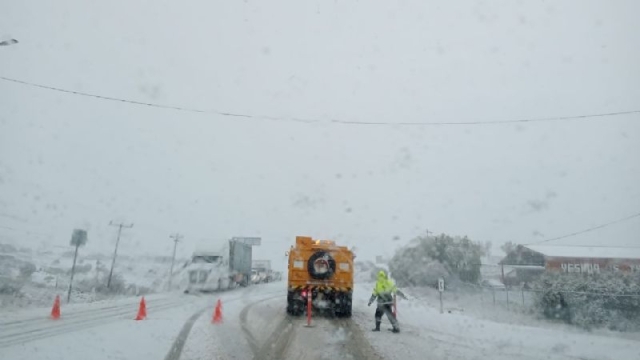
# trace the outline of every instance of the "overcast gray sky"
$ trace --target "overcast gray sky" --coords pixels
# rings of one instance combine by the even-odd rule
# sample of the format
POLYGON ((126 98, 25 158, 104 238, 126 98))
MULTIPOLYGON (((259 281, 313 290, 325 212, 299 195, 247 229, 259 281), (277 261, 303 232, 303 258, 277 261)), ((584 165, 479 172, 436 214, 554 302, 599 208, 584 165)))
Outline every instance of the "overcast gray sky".
MULTIPOLYGON (((0 80, 0 235, 5 242, 66 245, 73 227, 89 228, 89 250, 112 250, 116 228, 106 226, 111 219, 136 223, 123 242, 123 251, 168 254, 172 245, 168 234, 178 231, 186 236, 180 252, 187 255, 197 243, 207 240, 221 241, 235 235, 263 236, 264 242, 257 255, 284 261, 284 251, 298 234, 334 239, 357 247, 361 257, 392 254, 393 249, 427 230, 467 236, 475 240, 534 242, 608 222, 640 211, 640 115, 526 124, 464 126, 373 126, 334 124, 327 120, 406 122, 490 121, 640 110, 640 30, 638 1, 564 1, 560 2, 486 1, 437 2, 419 1, 128 1, 92 2, 67 0, 54 2, 9 2, 0 14, 0 39, 17 38, 20 43, 0 48, 0 76, 101 95, 194 108, 286 118, 312 118, 326 121, 312 124, 192 113, 118 103, 29 87, 0 80)), ((562 241, 557 244, 639 245, 640 218, 562 241)))

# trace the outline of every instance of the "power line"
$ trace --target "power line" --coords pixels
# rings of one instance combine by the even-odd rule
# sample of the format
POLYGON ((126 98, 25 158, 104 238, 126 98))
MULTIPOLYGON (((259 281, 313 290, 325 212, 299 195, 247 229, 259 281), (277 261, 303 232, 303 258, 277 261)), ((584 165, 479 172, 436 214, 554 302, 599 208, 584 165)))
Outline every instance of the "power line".
POLYGON ((218 115, 228 117, 233 117, 253 119, 259 119, 275 121, 307 123, 330 123, 346 125, 389 126, 433 126, 466 125, 490 125, 524 123, 549 122, 586 119, 594 119, 606 117, 635 114, 639 114, 640 110, 635 110, 567 116, 542 117, 538 118, 527 118, 500 120, 474 121, 434 122, 398 122, 376 121, 359 121, 335 119, 327 119, 327 120, 308 118, 286 117, 277 117, 261 115, 255 115, 220 111, 216 110, 207 110, 148 102, 113 97, 66 89, 0 76, 0 80, 48 90, 103 100, 164 109, 187 112, 218 115))
POLYGON ((39 84, 29 82, 0 76, 0 80, 16 83, 28 86, 60 92, 75 95, 95 98, 103 100, 126 103, 157 108, 188 112, 209 114, 213 114, 230 117, 253 118, 257 118, 278 121, 284 121, 305 122, 309 123, 316 122, 320 122, 320 120, 309 120, 297 118, 287 118, 271 117, 267 116, 225 112, 214 110, 207 110, 176 106, 155 103, 151 103, 112 97, 100 95, 77 91, 65 89, 39 84))
POLYGON ((554 241, 574 236, 582 234, 603 228, 632 219, 638 217, 640 217, 640 213, 635 213, 637 214, 630 215, 626 217, 616 220, 590 228, 578 231, 568 234, 548 239, 533 243, 527 244, 525 245, 534 245, 554 241))
POLYGON ((625 111, 605 113, 588 114, 569 116, 548 117, 538 118, 527 118, 504 120, 472 121, 442 122, 398 122, 394 123, 390 122, 381 122, 369 121, 365 122, 338 120, 331 120, 332 123, 359 125, 387 125, 410 126, 435 126, 458 125, 491 125, 504 124, 523 123, 546 122, 569 120, 590 119, 611 116, 616 116, 640 113, 640 110, 633 110, 631 111, 625 111))

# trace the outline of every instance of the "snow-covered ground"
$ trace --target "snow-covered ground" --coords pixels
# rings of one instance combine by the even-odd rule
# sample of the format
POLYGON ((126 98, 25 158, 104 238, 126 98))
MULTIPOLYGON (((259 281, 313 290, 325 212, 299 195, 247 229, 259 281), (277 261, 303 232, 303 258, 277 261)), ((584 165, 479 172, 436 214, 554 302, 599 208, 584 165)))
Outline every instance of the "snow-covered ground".
MULTIPOLYGON (((565 326, 546 326, 536 322, 536 326, 507 324, 480 318, 463 313, 456 312, 440 314, 436 304, 414 299, 407 301, 400 301, 398 305, 398 314, 402 327, 402 333, 398 335, 386 332, 375 333, 370 331, 365 333, 372 345, 387 359, 421 359, 430 357, 438 359, 595 359, 640 359, 640 336, 633 338, 634 334, 606 333, 591 333, 565 326)), ((363 328, 372 328, 374 307, 368 308, 366 306, 373 284, 361 284, 356 291, 354 321, 363 328)), ((383 326, 388 323, 383 319, 383 326)))
POLYGON ((173 294, 162 296, 151 296, 146 298, 148 319, 144 321, 134 321, 138 307, 138 299, 133 298, 129 299, 63 306, 61 320, 48 320, 49 308, 35 308, 3 318, 0 330, 0 350, 7 359, 126 359, 161 358, 167 350, 175 335, 174 329, 180 330, 181 320, 206 303, 205 299, 194 297, 183 297, 173 294))
MULTIPOLYGON (((89 353, 91 359, 252 359, 426 359, 574 359, 611 360, 640 358, 640 336, 609 332, 591 333, 565 326, 546 326, 542 323, 528 324, 503 323, 458 312, 440 314, 436 304, 413 297, 399 302, 399 317, 402 327, 402 333, 372 332, 374 307, 366 307, 373 283, 357 284, 354 301, 354 314, 351 320, 314 317, 310 329, 304 317, 285 316, 286 282, 278 282, 212 294, 188 295, 177 292, 147 296, 148 320, 134 321, 139 301, 138 297, 81 304, 62 305, 62 319, 56 321, 48 319, 50 307, 25 309, 11 313, 4 313, 0 321, 0 351, 3 359, 85 359, 89 353), (223 323, 218 325, 210 323, 217 299, 223 303, 223 323)), ((389 327, 385 319, 382 328, 389 327)))
POLYGON ((82 304, 63 305, 61 320, 50 320, 48 316, 50 308, 35 308, 4 315, 0 321, 0 351, 3 359, 45 359, 49 360, 60 359, 70 360, 77 359, 162 359, 168 353, 186 321, 195 313, 200 314, 199 320, 210 325, 211 316, 217 299, 221 299, 225 312, 233 310, 234 306, 241 308, 246 301, 252 301, 276 289, 279 294, 283 294, 283 283, 275 283, 261 289, 257 286, 208 295, 187 295, 179 293, 158 294, 146 297, 148 320, 134 321, 138 308, 139 298, 133 298, 82 304))

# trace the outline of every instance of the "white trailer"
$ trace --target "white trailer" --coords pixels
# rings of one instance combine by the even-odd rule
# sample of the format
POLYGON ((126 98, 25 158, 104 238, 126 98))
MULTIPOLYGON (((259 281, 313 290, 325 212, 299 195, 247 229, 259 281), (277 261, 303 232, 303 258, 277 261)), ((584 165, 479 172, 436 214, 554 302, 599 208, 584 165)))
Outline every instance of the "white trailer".
POLYGON ((231 240, 220 249, 216 251, 206 247, 202 247, 193 252, 191 261, 186 267, 186 273, 188 277, 187 286, 185 293, 196 291, 206 292, 211 291, 224 290, 240 286, 245 286, 249 284, 251 272, 251 256, 252 250, 251 245, 233 240, 231 240))

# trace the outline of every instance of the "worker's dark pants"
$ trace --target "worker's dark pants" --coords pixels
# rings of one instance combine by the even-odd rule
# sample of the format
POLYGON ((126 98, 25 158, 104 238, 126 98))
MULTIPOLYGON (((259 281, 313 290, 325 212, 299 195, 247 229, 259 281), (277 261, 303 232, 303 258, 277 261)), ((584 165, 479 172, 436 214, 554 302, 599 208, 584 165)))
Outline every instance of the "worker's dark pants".
POLYGON ((375 316, 376 323, 382 322, 381 321, 384 313, 385 314, 395 329, 398 325, 398 324, 397 320, 393 314, 391 304, 378 304, 376 309, 375 316))

